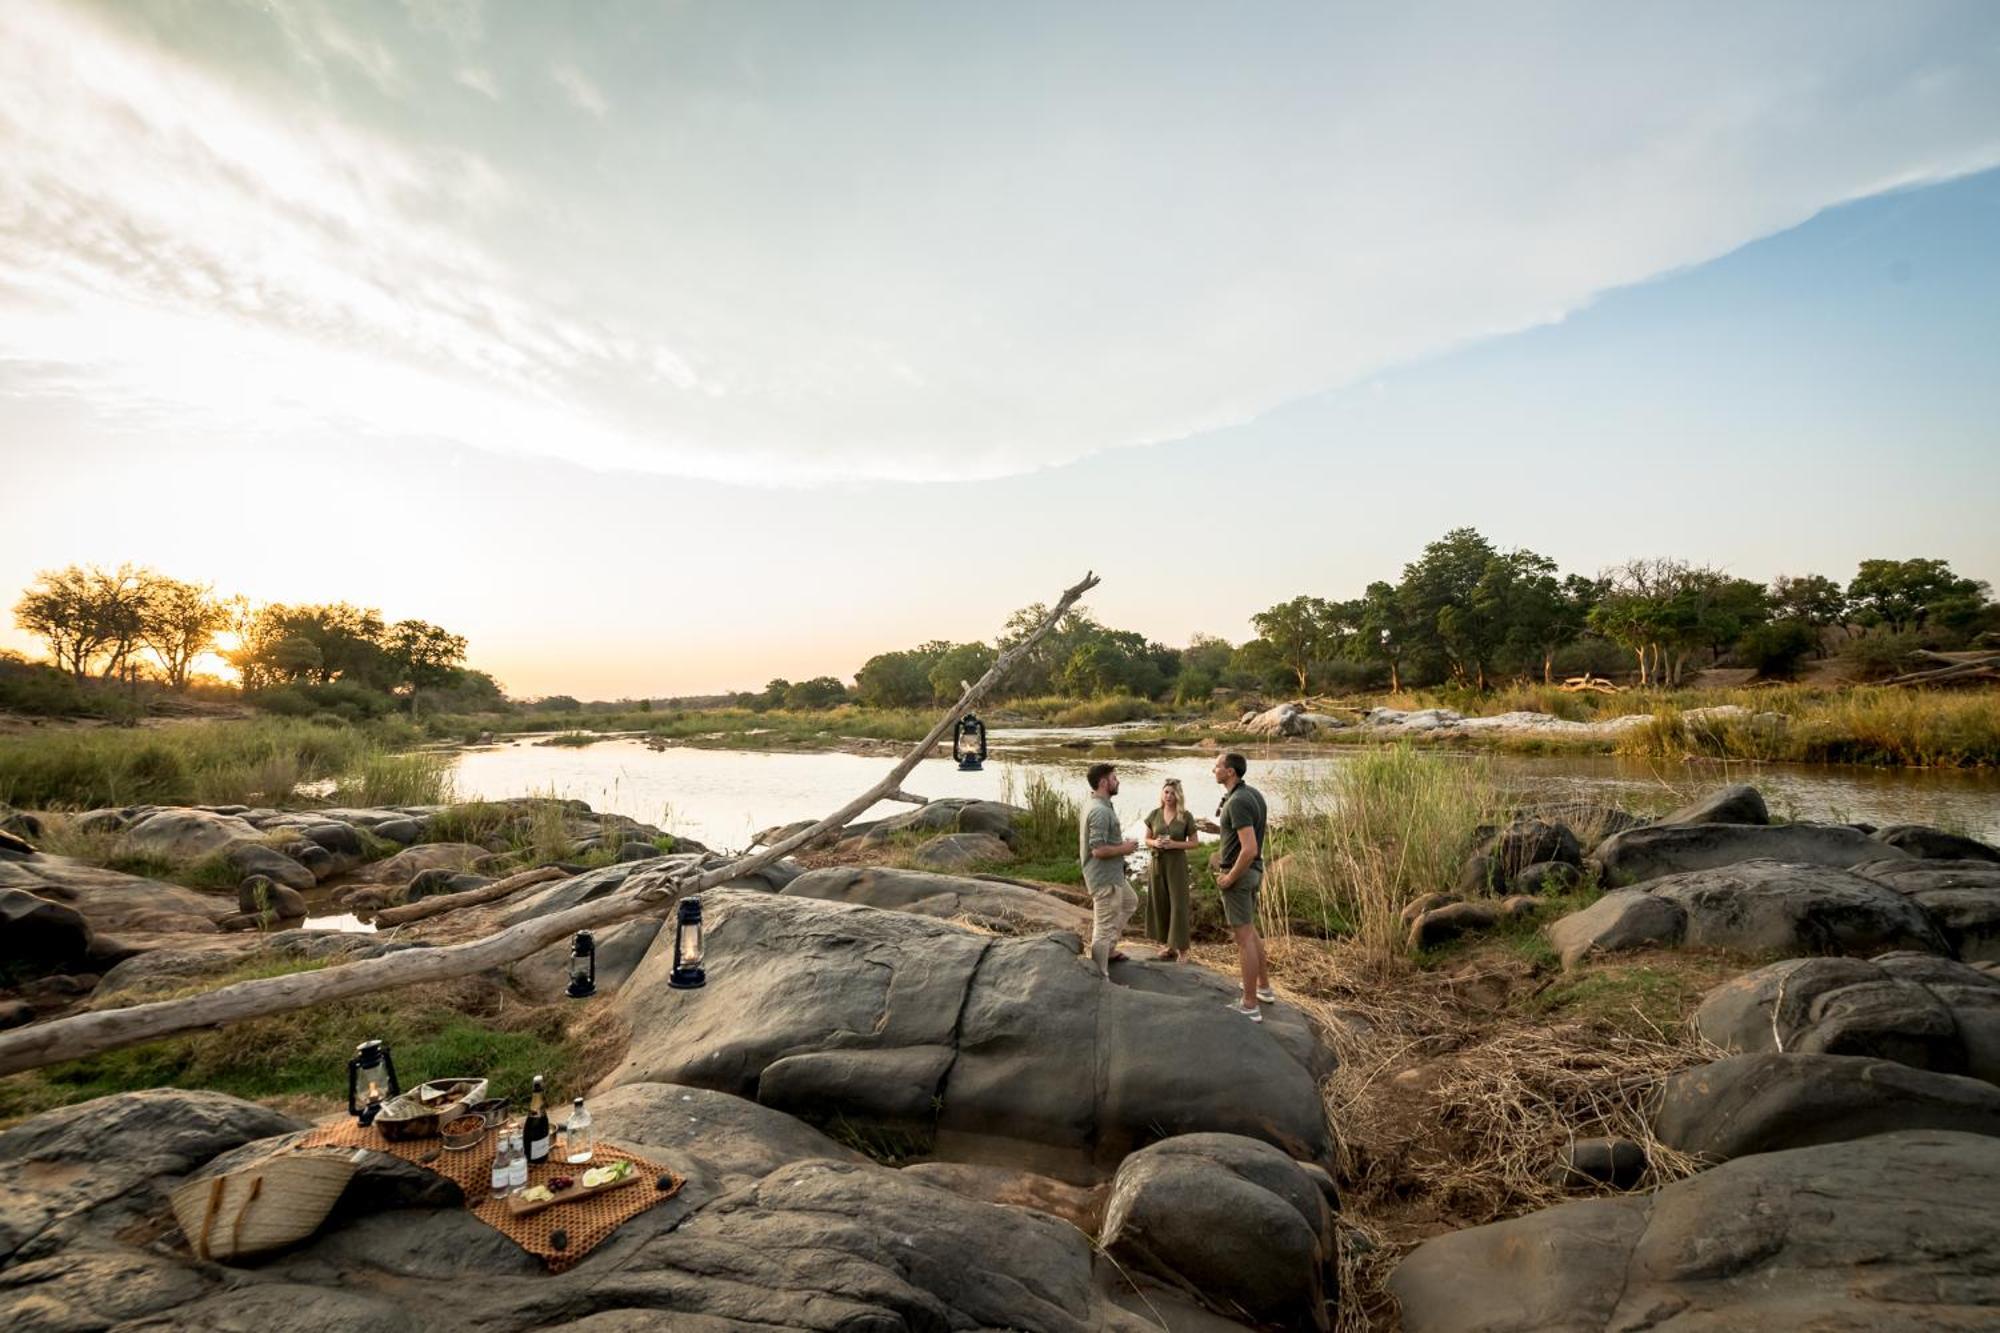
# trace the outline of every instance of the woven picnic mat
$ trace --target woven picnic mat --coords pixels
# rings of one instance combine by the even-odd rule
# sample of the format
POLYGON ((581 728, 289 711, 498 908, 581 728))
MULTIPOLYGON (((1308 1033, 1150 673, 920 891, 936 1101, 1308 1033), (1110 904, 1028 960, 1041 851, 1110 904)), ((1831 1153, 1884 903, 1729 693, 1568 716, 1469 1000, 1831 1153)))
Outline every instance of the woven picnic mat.
POLYGON ((451 1179, 460 1186, 472 1214, 539 1258, 551 1272, 564 1272, 611 1236, 626 1221, 679 1194, 685 1178, 636 1155, 600 1142, 589 1166, 549 1163, 529 1166, 529 1185, 545 1184, 560 1174, 580 1178, 584 1170, 619 1160, 633 1161, 638 1181, 515 1218, 504 1201, 490 1198, 491 1170, 497 1136, 490 1134, 479 1146, 462 1151, 442 1151, 439 1138, 389 1143, 374 1129, 345 1118, 323 1124, 295 1145, 299 1149, 322 1146, 359 1147, 390 1154, 451 1179), (662 1175, 670 1177, 667 1190, 656 1187, 662 1175), (555 1245, 557 1231, 563 1232, 563 1246, 555 1245))

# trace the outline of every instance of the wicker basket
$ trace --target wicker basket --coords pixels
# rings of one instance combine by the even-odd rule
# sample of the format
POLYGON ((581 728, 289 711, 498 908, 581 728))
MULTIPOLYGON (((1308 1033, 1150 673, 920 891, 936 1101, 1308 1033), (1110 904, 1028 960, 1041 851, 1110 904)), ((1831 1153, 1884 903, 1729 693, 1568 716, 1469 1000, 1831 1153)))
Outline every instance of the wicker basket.
POLYGON ((306 1238, 317 1231, 357 1169, 358 1153, 343 1150, 282 1153, 232 1172, 185 1183, 172 1194, 173 1211, 197 1258, 221 1261, 267 1252, 306 1238))
POLYGON ((436 1137, 441 1124, 462 1113, 467 1106, 487 1098, 488 1080, 481 1078, 454 1078, 429 1081, 384 1103, 373 1122, 385 1141, 400 1142, 436 1137), (442 1097, 427 1102, 422 1095, 427 1091, 444 1092, 442 1097))

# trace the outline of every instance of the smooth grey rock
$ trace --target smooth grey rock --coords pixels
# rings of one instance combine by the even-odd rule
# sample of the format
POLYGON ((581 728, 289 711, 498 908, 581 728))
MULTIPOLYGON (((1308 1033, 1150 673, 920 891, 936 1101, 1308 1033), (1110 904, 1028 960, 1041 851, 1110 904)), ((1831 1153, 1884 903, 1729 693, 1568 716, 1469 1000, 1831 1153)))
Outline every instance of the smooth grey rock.
POLYGON ((1650 1165, 1643 1145, 1623 1137, 1590 1137, 1570 1141, 1554 1168, 1556 1182, 1569 1190, 1604 1187, 1622 1191, 1636 1188, 1650 1165))
POLYGON ((440 866, 418 871, 404 888, 403 899, 406 903, 415 902, 427 897, 464 891, 493 883, 492 879, 486 876, 440 866))
POLYGON ((1582 859, 1580 844, 1575 834, 1563 823, 1521 814, 1495 833, 1483 849, 1496 860, 1496 880, 1507 885, 1528 866, 1541 862, 1555 862, 1580 866, 1582 859))
POLYGON ((1624 889, 1608 893, 1586 908, 1556 920, 1547 930, 1565 968, 1572 968, 1587 957, 1642 948, 1669 947, 1679 943, 1686 929, 1686 912, 1679 904, 1640 889, 1624 889))
POLYGON ((606 1083, 682 1082, 761 1099, 764 1073, 782 1060, 837 1051, 840 1059, 792 1065, 781 1073, 788 1105, 818 1096, 818 1116, 902 1124, 910 1098, 900 1091, 887 1108, 856 1072, 874 1058, 906 1083, 913 1062, 952 1052, 931 1092, 936 1156, 949 1160, 994 1162, 1087 1181, 1139 1146, 1174 1134, 1210 1130, 1257 1136, 1309 1161, 1326 1157, 1331 1141, 1316 1082, 1333 1068, 1331 1054, 1296 1010, 1275 1005, 1253 1030, 1228 1011, 1229 981, 1172 964, 1116 963, 1111 986, 1097 978, 1071 935, 1018 939, 980 935, 916 915, 781 895, 722 890, 705 894, 707 986, 690 992, 667 989, 672 944, 664 932, 616 1001, 636 1033, 626 1059, 606 1083))
POLYGON ((1672 874, 1725 867, 1755 859, 1793 864, 1848 868, 1874 860, 1905 855, 1845 825, 1661 824, 1632 829, 1604 840, 1594 854, 1602 883, 1612 887, 1624 887, 1672 874))
POLYGON ((181 862, 194 861, 204 856, 221 852, 237 843, 257 844, 261 835, 255 827, 238 817, 219 815, 196 808, 163 808, 153 810, 132 822, 124 831, 124 843, 130 851, 148 853, 181 862))
POLYGON ((217 921, 232 910, 230 900, 148 878, 124 874, 62 857, 42 854, 30 858, 0 862, 0 889, 16 888, 80 911, 93 932, 93 948, 107 934, 130 938, 158 935, 214 933, 217 921))
POLYGON ((1969 837, 1922 825, 1901 824, 1876 829, 1871 836, 1877 841, 1896 848, 1916 858, 1942 860, 1971 860, 2000 864, 2000 849, 1969 837))
MULTIPOLYGON (((660 916, 625 921, 593 933, 596 955, 596 985, 599 995, 612 994, 627 982, 661 931, 663 922, 660 916)), ((511 980, 533 998, 550 1003, 566 996, 571 941, 561 940, 506 968, 511 980)))
POLYGON ((1608 1329, 1967 1329, 2000 1327, 2000 1211, 2000 1139, 1938 1131, 1917 1131, 1740 1158, 1644 1196, 1582 1201, 1424 1241, 1400 1266, 1390 1281, 1407 1333, 1524 1333, 1530 1330, 1600 1333, 1608 1329))
POLYGON ((1672 1148, 1713 1161, 1864 1137, 1901 1130, 1936 1129, 2000 1136, 2000 1088, 1968 1077, 1928 1072, 1891 1061, 1860 1056, 1770 1052, 1735 1056, 1674 1075, 1665 1086, 1653 1125, 1658 1138, 1672 1148))
POLYGON ((1578 865, 1567 862, 1541 861, 1524 866, 1515 877, 1512 886, 1514 892, 1539 896, 1568 892, 1578 887, 1582 881, 1582 871, 1578 865))
POLYGON ((1028 812, 1021 807, 998 801, 972 801, 959 809, 955 827, 962 833, 984 833, 993 835, 1012 847, 1018 837, 1016 825, 1028 812))
POLYGON ((242 877, 263 876, 293 890, 311 890, 319 882, 310 869, 276 849, 259 842, 243 842, 228 845, 219 854, 226 864, 242 877))
POLYGON ((1328 1330, 1339 1287, 1333 1213, 1316 1183, 1283 1153, 1266 1143, 1229 1134, 1194 1134, 1164 1140, 1132 1154, 1119 1166, 1106 1206, 1100 1242, 1118 1261, 1173 1283, 1187 1284, 1217 1311, 1263 1324, 1328 1330))
POLYGON ((1487 852, 1481 851, 1470 854, 1461 865, 1454 883, 1453 893, 1462 898, 1486 896, 1503 885, 1498 858, 1487 852))
POLYGON ((1869 862, 1857 868, 1857 872, 1909 897, 1929 915, 1958 957, 1967 962, 2000 961, 2000 866, 1981 860, 1901 860, 1869 862))
POLYGON ((1755 1053, 1775 1051, 1867 1056, 1943 1073, 1963 1074, 2000 1084, 2000 979, 1949 959, 1889 954, 1873 961, 1845 958, 1792 959, 1762 967, 1714 988, 1696 1010, 1695 1025, 1706 1039, 1727 1050, 1755 1053))
POLYGON ((782 889, 784 896, 861 904, 945 919, 961 919, 985 928, 1012 935, 1060 928, 1086 934, 1090 927, 1090 912, 1051 894, 1016 883, 877 867, 840 866, 805 872, 782 889))
POLYGON ((1649 881, 1644 889, 1682 909, 1687 919, 1681 942, 1688 946, 1725 949, 1748 954, 1842 954, 1866 956, 1889 950, 1916 949, 1948 955, 1951 947, 1917 904, 1870 879, 1848 871, 1767 861, 1750 861, 1721 868, 1676 874, 1649 881))
POLYGON ((261 875, 252 875, 240 883, 238 891, 238 908, 241 913, 261 915, 267 912, 275 919, 288 920, 302 919, 307 915, 308 906, 304 897, 295 890, 261 875))
POLYGON ((633 863, 654 860, 667 854, 651 842, 643 841, 627 842, 620 847, 616 855, 616 861, 623 863, 633 863))
POLYGON ((923 868, 948 872, 966 869, 976 865, 1004 862, 1013 859, 1013 851, 1006 842, 993 834, 981 832, 940 834, 928 840, 913 853, 912 860, 923 868))
POLYGON ((1739 825, 1768 825, 1770 821, 1767 804, 1758 789, 1748 784, 1737 784, 1719 788, 1661 817, 1656 824, 1688 826, 1714 824, 1739 825))
POLYGON ((414 819, 399 817, 374 823, 369 831, 387 841, 406 847, 416 844, 423 835, 423 823, 414 819))
POLYGON ((367 849, 358 830, 352 825, 337 821, 328 821, 322 823, 307 825, 300 830, 303 837, 334 854, 353 858, 357 861, 366 855, 367 849))
POLYGON ((392 887, 406 887, 421 872, 432 869, 443 869, 453 873, 463 872, 474 863, 488 855, 486 848, 471 843, 432 843, 410 846, 392 856, 365 867, 357 876, 365 881, 392 887))

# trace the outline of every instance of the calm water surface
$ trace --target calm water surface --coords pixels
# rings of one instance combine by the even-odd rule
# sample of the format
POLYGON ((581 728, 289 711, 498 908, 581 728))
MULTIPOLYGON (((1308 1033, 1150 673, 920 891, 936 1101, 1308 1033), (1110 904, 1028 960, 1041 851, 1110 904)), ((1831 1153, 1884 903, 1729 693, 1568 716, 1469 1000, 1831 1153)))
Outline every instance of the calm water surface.
MULTIPOLYGON (((740 850, 762 828, 825 815, 879 780, 895 759, 839 753, 785 753, 675 748, 652 751, 634 739, 609 739, 581 748, 543 746, 526 739, 463 752, 455 769, 459 800, 554 794, 683 833, 719 849, 740 850)), ((1486 757, 1506 785, 1537 796, 1589 799, 1649 813, 1723 781, 1753 781, 1780 818, 1939 825, 2000 842, 2000 774, 1748 765, 1673 766, 1618 757, 1486 757)), ((1155 805, 1163 778, 1180 777, 1197 814, 1208 814, 1219 794, 1212 777, 1213 754, 1181 750, 1154 752, 1018 749, 1044 736, 995 731, 996 752, 981 773, 961 773, 948 758, 927 759, 903 783, 907 791, 933 798, 956 796, 1003 799, 1021 792, 1034 774, 1082 796, 1084 769, 1101 757, 1118 763, 1123 790, 1115 803, 1129 830, 1155 805)), ((1252 751, 1250 779, 1282 814, 1289 793, 1353 760, 1355 751, 1311 752, 1252 751)), ((1056 732, 1065 739, 1109 739, 1117 728, 1056 732)), ((864 817, 878 817, 910 808, 886 802, 864 817)))

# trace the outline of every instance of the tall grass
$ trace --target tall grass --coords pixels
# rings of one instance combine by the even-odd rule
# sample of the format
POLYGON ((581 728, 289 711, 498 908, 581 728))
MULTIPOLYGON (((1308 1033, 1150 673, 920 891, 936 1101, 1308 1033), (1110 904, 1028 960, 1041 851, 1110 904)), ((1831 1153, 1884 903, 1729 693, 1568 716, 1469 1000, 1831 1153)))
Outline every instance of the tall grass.
POLYGON ((2000 764, 2000 691, 1954 693, 1883 687, 1863 687, 1834 692, 1792 689, 1726 692, 1702 699, 1704 706, 1733 701, 1753 710, 1751 717, 1717 717, 1698 715, 1678 701, 1662 703, 1649 723, 1634 727, 1619 738, 1619 752, 1678 760, 1687 756, 1728 759, 1921 767, 1976 767, 2000 764))
POLYGON ((1002 799, 1019 805, 1028 812, 1015 823, 1016 842, 1014 850, 1018 859, 1029 862, 1075 860, 1078 854, 1080 804, 1076 799, 1052 785, 1039 773, 1031 775, 1018 799, 1013 788, 1013 776, 1010 771, 1003 785, 1002 799))
POLYGON ((1295 920, 1315 923, 1323 934, 1352 931, 1371 959, 1384 963, 1403 951, 1402 908, 1424 893, 1451 888, 1478 826, 1494 822, 1504 802, 1484 761, 1442 756, 1399 745, 1361 753, 1324 779, 1304 782, 1293 792, 1283 830, 1284 868, 1273 877, 1264 908, 1280 934, 1295 920))
POLYGON ((436 805, 450 804, 455 791, 453 778, 455 755, 431 750, 396 754, 371 752, 363 757, 357 769, 341 782, 335 797, 344 803, 377 806, 436 805))

